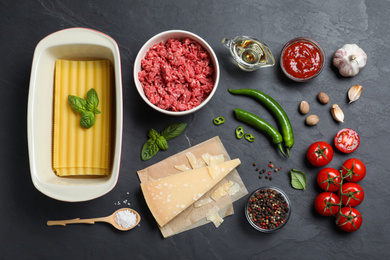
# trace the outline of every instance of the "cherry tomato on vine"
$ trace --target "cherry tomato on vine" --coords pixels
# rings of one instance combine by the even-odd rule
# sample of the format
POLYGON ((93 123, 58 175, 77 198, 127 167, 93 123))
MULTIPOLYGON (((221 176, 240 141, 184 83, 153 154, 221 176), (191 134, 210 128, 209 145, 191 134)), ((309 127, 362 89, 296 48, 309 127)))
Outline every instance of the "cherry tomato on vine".
POLYGON ((336 219, 336 223, 339 228, 347 232, 352 232, 356 231, 361 227, 362 223, 362 217, 360 213, 357 209, 350 207, 343 207, 338 215, 336 219))
POLYGON ((324 168, 318 173, 317 178, 317 183, 321 189, 325 190, 326 191, 338 191, 340 187, 341 177, 341 173, 337 170, 333 168, 327 167, 328 168, 324 168))
POLYGON ((326 165, 330 162, 332 161, 334 152, 333 153, 333 149, 330 144, 327 143, 323 141, 319 141, 310 145, 307 151, 306 155, 308 159, 311 164, 317 167, 321 167, 326 165))
POLYGON ((334 193, 330 192, 324 192, 320 194, 319 194, 315 200, 315 208, 317 212, 323 216, 335 216, 338 212, 340 207, 336 204, 339 204, 340 200, 338 196, 334 193))
POLYGON ((353 207, 358 205, 363 201, 364 197, 364 191, 360 185, 356 183, 348 182, 350 183, 347 183, 343 184, 341 189, 344 195, 340 195, 340 190, 338 194, 341 199, 343 205, 347 206, 351 206, 353 207))
POLYGON ((366 173, 366 167, 364 163, 360 160, 355 158, 351 158, 344 162, 342 166, 341 172, 346 181, 357 182, 361 180, 365 177, 366 173))
POLYGON ((354 151, 359 147, 360 143, 360 138, 356 131, 352 129, 348 128, 344 128, 337 133, 334 139, 334 143, 336 148, 342 152, 346 153, 350 153, 354 151))

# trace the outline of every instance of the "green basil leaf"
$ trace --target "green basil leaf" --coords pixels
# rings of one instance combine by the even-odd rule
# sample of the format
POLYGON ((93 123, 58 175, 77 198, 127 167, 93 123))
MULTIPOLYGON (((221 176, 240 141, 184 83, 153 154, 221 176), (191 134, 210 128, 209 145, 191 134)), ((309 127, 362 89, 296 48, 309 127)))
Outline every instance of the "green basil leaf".
POLYGON ((99 103, 99 101, 97 93, 92 87, 87 93, 86 104, 87 102, 87 109, 88 107, 90 111, 94 111, 92 110, 97 107, 99 103))
POLYGON ((168 144, 165 138, 164 137, 159 135, 156 140, 156 143, 160 149, 165 150, 169 149, 168 148, 168 144))
POLYGON ((153 129, 149 129, 148 133, 148 137, 154 140, 158 138, 158 136, 160 136, 157 131, 153 129))
POLYGON ((94 108, 92 112, 95 114, 101 114, 101 111, 99 109, 95 108, 94 108))
POLYGON ((84 111, 80 120, 80 124, 82 127, 87 129, 91 127, 95 124, 95 114, 93 112, 89 111, 84 111))
POLYGON ((168 126, 162 130, 161 134, 166 140, 167 141, 172 139, 178 136, 183 132, 187 125, 186 123, 175 123, 168 126))
POLYGON ((290 171, 291 177, 291 184, 293 188, 298 189, 305 189, 307 182, 306 175, 301 171, 295 169, 291 169, 290 171))
POLYGON ((68 102, 72 110, 76 112, 82 114, 85 110, 86 112, 86 101, 83 99, 73 95, 69 95, 68 98, 68 102))
POLYGON ((157 145, 155 140, 151 139, 149 139, 143 146, 141 153, 141 158, 143 161, 148 160, 154 156, 159 150, 159 149, 158 145, 157 145))

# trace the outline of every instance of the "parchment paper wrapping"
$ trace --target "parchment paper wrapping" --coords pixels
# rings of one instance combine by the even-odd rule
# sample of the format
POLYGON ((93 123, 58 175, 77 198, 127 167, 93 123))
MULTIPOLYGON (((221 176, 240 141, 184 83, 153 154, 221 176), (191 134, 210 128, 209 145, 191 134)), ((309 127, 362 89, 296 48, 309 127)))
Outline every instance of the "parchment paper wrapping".
MULTIPOLYGON (((209 223, 206 219, 206 215, 210 209, 217 205, 219 209, 219 213, 222 218, 234 214, 233 205, 231 204, 249 193, 248 192, 236 169, 235 169, 230 173, 201 198, 199 200, 210 198, 212 193, 223 183, 229 181, 237 182, 240 186, 240 190, 235 194, 231 196, 227 195, 218 200, 217 202, 213 201, 206 205, 196 208, 192 205, 185 210, 164 226, 159 228, 164 238, 166 238, 184 231, 209 223)), ((211 155, 223 154, 226 161, 231 159, 227 153, 219 137, 217 136, 202 143, 192 147, 168 158, 145 169, 138 171, 138 176, 141 182, 150 181, 181 172, 173 167, 176 165, 180 165, 184 164, 188 167, 191 168, 185 153, 190 152, 200 159, 203 154, 208 153, 211 155)))

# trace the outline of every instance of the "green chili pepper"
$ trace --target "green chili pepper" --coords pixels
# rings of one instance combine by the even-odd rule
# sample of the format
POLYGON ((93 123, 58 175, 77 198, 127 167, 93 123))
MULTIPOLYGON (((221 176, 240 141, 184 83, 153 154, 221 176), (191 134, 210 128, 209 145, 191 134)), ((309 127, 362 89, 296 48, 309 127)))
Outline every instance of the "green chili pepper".
POLYGON ((255 138, 252 134, 248 133, 244 135, 245 139, 249 141, 250 142, 254 142, 255 140, 255 138))
POLYGON ((213 119, 213 123, 216 125, 220 125, 224 123, 225 122, 225 118, 223 117, 218 117, 213 119))
POLYGON ((235 113, 238 120, 239 120, 255 127, 261 131, 265 133, 271 138, 273 143, 276 144, 280 151, 285 157, 286 155, 282 145, 283 139, 281 135, 275 128, 265 121, 257 116, 251 113, 241 109, 235 108, 235 113))
POLYGON ((289 119, 287 115, 281 106, 271 97, 267 95, 260 91, 251 89, 241 89, 233 90, 229 89, 228 91, 233 94, 244 95, 249 96, 254 98, 266 107, 275 117, 278 123, 282 133, 285 147, 286 149, 287 156, 289 156, 289 150, 293 147, 294 141, 294 137, 292 127, 289 119))
POLYGON ((240 139, 244 136, 245 133, 244 132, 243 127, 239 126, 238 126, 235 131, 236 135, 237 138, 240 139))

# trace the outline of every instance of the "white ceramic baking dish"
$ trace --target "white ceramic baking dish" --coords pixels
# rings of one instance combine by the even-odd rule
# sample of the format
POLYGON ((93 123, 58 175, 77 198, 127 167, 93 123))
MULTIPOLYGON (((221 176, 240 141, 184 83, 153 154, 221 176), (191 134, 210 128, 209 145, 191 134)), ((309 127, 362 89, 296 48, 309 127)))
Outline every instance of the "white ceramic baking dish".
POLYGON ((42 193, 54 199, 70 202, 74 202, 91 200, 106 194, 114 188, 118 180, 119 175, 122 144, 123 120, 123 108, 122 87, 121 66, 119 49, 117 43, 107 35, 91 29, 81 28, 71 28, 58 31, 49 35, 40 41, 36 47, 34 54, 31 73, 28 103, 28 146, 31 176, 34 186, 42 193), (52 168, 52 143, 54 78, 55 60, 64 58, 78 59, 89 58, 100 58, 110 60, 114 68, 114 96, 113 135, 111 175, 101 178, 71 178, 57 177, 52 168))

